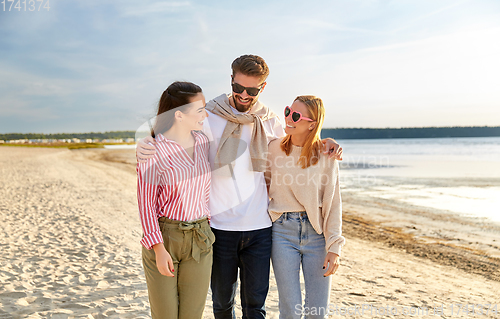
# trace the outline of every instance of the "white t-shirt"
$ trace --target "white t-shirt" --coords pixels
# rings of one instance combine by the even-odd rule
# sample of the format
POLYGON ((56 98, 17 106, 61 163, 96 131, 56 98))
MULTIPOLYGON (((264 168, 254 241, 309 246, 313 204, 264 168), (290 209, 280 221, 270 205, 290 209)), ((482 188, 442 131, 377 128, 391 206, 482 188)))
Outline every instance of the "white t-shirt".
MULTIPOLYGON (((232 167, 226 166, 214 170, 215 157, 221 137, 226 125, 227 120, 208 111, 209 116, 204 122, 203 132, 207 135, 211 142, 209 154, 209 159, 212 169, 211 190, 209 204, 211 215, 211 227, 221 230, 236 231, 251 231, 271 227, 272 223, 268 213, 268 203, 269 199, 264 178, 264 172, 255 172, 250 169, 251 163, 248 145, 250 141, 254 124, 242 125, 241 138, 242 142, 245 147, 241 149, 242 154, 232 163, 232 167)), ((262 122, 269 142, 285 135, 280 119, 276 117, 262 122)), ((231 109, 236 114, 243 114, 235 109, 231 109)))

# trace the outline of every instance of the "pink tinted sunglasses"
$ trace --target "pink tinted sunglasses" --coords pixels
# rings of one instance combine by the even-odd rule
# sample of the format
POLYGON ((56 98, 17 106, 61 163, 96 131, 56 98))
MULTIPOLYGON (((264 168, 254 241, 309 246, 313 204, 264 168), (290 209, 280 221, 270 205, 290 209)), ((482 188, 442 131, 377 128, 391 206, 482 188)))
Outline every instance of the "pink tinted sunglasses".
POLYGON ((291 108, 288 106, 286 106, 284 112, 285 118, 287 118, 291 115, 292 120, 295 124, 296 123, 303 119, 306 120, 311 121, 315 121, 311 119, 303 116, 300 112, 296 111, 294 111, 292 112, 291 108))

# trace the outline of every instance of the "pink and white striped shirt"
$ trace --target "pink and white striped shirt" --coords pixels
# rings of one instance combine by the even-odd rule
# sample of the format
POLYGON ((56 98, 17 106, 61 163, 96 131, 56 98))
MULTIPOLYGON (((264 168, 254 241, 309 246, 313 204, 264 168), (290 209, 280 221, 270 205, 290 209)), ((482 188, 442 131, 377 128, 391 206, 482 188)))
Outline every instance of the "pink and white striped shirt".
POLYGON ((188 221, 199 219, 205 216, 210 217, 208 205, 210 190, 210 182, 211 178, 210 165, 208 161, 209 140, 203 133, 192 131, 195 139, 193 161, 184 148, 174 141, 166 139, 161 133, 156 135, 156 154, 145 163, 137 163, 137 170, 138 183, 137 194, 140 218, 144 234, 141 244, 149 250, 156 244, 163 243, 162 233, 159 227, 158 218, 165 217, 175 220, 188 221))

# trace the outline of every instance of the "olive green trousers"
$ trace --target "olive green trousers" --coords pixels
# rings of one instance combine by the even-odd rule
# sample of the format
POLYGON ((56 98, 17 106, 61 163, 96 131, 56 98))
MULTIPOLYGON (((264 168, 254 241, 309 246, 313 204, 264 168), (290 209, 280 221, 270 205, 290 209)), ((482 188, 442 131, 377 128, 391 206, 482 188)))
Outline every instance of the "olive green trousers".
POLYGON ((210 228, 207 218, 189 222, 176 221, 161 217, 158 222, 163 236, 164 246, 171 256, 174 264, 174 277, 163 276, 157 269, 154 249, 148 250, 142 247, 142 259, 148 290, 152 319, 191 319, 202 318, 210 281, 212 262, 212 247, 215 237, 210 228))

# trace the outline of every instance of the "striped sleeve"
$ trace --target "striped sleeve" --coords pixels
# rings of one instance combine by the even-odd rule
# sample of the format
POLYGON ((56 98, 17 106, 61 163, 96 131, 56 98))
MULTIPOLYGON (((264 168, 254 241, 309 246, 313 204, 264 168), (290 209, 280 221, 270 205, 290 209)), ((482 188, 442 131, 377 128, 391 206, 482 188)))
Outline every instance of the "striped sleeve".
POLYGON ((195 133, 197 137, 197 146, 200 151, 198 155, 203 163, 202 166, 202 172, 199 173, 203 177, 201 181, 202 183, 201 187, 205 197, 199 198, 203 201, 202 204, 203 211, 205 212, 209 222, 210 222, 211 216, 209 207, 209 203, 211 183, 211 177, 210 166, 208 158, 210 147, 210 142, 208 136, 202 131, 196 131, 195 133))
POLYGON ((157 162, 157 158, 155 155, 145 163, 137 163, 137 195, 140 219, 144 236, 141 241, 141 244, 148 250, 158 243, 163 243, 162 234, 158 222, 158 196, 161 191, 160 178, 160 174, 157 162))
POLYGON ((204 145, 203 143, 204 156, 207 162, 207 173, 205 187, 205 203, 204 201, 205 208, 207 212, 207 216, 210 223, 211 218, 211 214, 210 212, 209 205, 211 186, 211 177, 210 164, 208 164, 209 163, 208 156, 210 148, 210 144, 209 140, 207 136, 203 134, 204 139, 203 140, 204 145))

